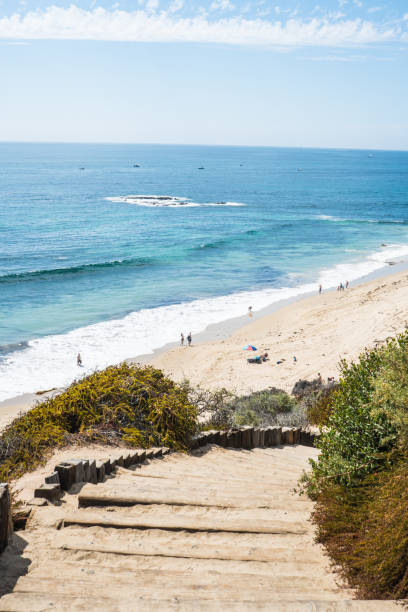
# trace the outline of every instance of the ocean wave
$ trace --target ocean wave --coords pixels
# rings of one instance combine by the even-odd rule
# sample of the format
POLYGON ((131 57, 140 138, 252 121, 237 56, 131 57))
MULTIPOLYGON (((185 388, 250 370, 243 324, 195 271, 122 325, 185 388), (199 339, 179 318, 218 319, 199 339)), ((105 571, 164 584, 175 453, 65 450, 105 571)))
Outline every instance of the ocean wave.
POLYGON ((44 269, 0 275, 0 284, 4 284, 9 283, 43 279, 63 275, 75 275, 85 273, 102 271, 110 268, 121 267, 139 267, 150 266, 156 264, 158 260, 152 258, 141 257, 137 258, 121 259, 97 263, 82 264, 78 266, 74 266, 48 269, 44 269))
POLYGON ((119 362, 127 358, 150 353, 168 343, 177 341, 181 331, 195 335, 210 325, 247 314, 249 304, 257 311, 285 299, 294 298, 316 291, 318 284, 322 284, 325 290, 335 287, 341 282, 355 281, 385 267, 390 262, 395 262, 408 257, 408 245, 390 244, 358 260, 350 261, 322 270, 314 282, 302 283, 296 286, 275 287, 256 291, 249 291, 133 312, 120 319, 106 321, 73 330, 65 334, 48 336, 29 341, 26 347, 11 351, 0 359, 0 401, 24 393, 49 388, 66 386, 80 376, 119 362), (84 367, 80 370, 76 364, 76 356, 79 351, 82 355, 84 367))
POLYGON ((394 224, 407 225, 408 221, 400 219, 395 220, 391 219, 373 219, 351 218, 346 218, 338 217, 330 215, 317 215, 312 218, 319 220, 336 222, 359 223, 364 224, 364 223, 389 224, 394 224))
POLYGON ((223 206, 230 207, 241 207, 246 205, 240 202, 226 201, 200 203, 194 202, 188 198, 162 195, 126 195, 128 196, 107 197, 106 200, 117 203, 124 203, 147 207, 162 207, 175 208, 184 207, 182 208, 223 206))
POLYGON ((315 215, 313 218, 317 220, 334 221, 336 222, 341 221, 346 221, 346 219, 341 218, 330 215, 326 215, 320 214, 322 215, 315 215))

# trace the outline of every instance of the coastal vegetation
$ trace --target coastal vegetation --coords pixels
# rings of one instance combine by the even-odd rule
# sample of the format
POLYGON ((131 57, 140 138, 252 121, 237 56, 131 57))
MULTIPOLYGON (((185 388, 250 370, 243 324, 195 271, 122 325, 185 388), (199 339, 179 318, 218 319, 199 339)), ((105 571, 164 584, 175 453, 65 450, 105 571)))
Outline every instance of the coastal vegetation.
POLYGON ((201 424, 204 429, 211 429, 216 428, 223 429, 246 425, 264 427, 273 425, 292 426, 302 426, 307 424, 307 416, 304 406, 294 397, 290 395, 283 390, 273 387, 243 395, 235 395, 224 389, 210 391, 192 387, 187 383, 183 383, 191 402, 196 405, 199 412, 201 424))
POLYGON ((342 573, 361 598, 398 599, 408 598, 408 462, 408 332, 386 342, 384 346, 365 351, 355 363, 342 362, 340 385, 321 406, 321 415, 318 406, 314 408, 315 418, 325 425, 319 444, 321 451, 319 458, 312 462, 312 473, 302 479, 307 491, 317 502, 314 514, 318 540, 325 545, 334 562, 341 567, 342 573))
POLYGON ((92 442, 144 447, 159 445, 182 450, 187 448, 190 439, 197 429, 197 409, 188 399, 186 390, 167 378, 161 371, 149 366, 136 366, 124 363, 102 370, 73 383, 66 391, 37 405, 31 410, 15 419, 0 435, 0 481, 8 481, 41 464, 53 449, 73 444, 83 444, 92 442))

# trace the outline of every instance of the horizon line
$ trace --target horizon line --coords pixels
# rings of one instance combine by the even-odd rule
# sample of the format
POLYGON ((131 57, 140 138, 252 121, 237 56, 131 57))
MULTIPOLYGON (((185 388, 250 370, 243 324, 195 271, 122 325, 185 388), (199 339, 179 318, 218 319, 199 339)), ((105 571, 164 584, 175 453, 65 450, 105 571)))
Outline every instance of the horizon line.
POLYGON ((59 141, 45 140, 34 141, 30 140, 0 140, 0 145, 9 144, 46 145, 66 145, 119 146, 153 146, 202 147, 247 148, 263 148, 286 149, 302 149, 325 150, 358 151, 387 152, 408 152, 408 148, 388 148, 349 146, 324 146, 302 145, 280 145, 234 144, 219 144, 197 143, 185 143, 137 142, 103 141, 75 141, 63 140, 59 141))

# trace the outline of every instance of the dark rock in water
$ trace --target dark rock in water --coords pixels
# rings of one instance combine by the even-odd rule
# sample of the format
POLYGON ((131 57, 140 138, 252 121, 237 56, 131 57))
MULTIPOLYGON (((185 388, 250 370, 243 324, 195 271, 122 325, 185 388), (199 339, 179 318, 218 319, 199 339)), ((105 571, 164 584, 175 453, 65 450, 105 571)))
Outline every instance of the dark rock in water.
POLYGON ((388 264, 387 265, 391 266, 396 265, 397 262, 392 261, 388 261, 384 263, 388 264))
POLYGON ((200 170, 204 170, 206 168, 202 167, 197 168, 200 170))
POLYGON ((85 167, 80 167, 79 170, 83 171, 84 169, 85 171, 85 167))
POLYGON ((141 166, 138 164, 134 164, 133 166, 134 168, 138 168, 141 166))

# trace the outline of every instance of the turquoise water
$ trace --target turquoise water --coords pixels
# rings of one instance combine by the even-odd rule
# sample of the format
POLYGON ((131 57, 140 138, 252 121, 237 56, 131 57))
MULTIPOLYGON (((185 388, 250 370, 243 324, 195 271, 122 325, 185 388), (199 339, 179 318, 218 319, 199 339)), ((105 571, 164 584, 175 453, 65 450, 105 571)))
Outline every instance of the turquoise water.
POLYGON ((65 384, 78 375, 74 356, 81 350, 86 371, 147 352, 179 337, 180 331, 197 333, 211 323, 243 314, 250 303, 255 311, 278 299, 313 289, 321 282, 327 288, 346 280, 352 281, 393 261, 400 261, 408 256, 408 152, 384 152, 197 146, 0 144, 0 399, 44 387, 65 384), (171 199, 145 198, 139 196, 167 196, 171 199))

